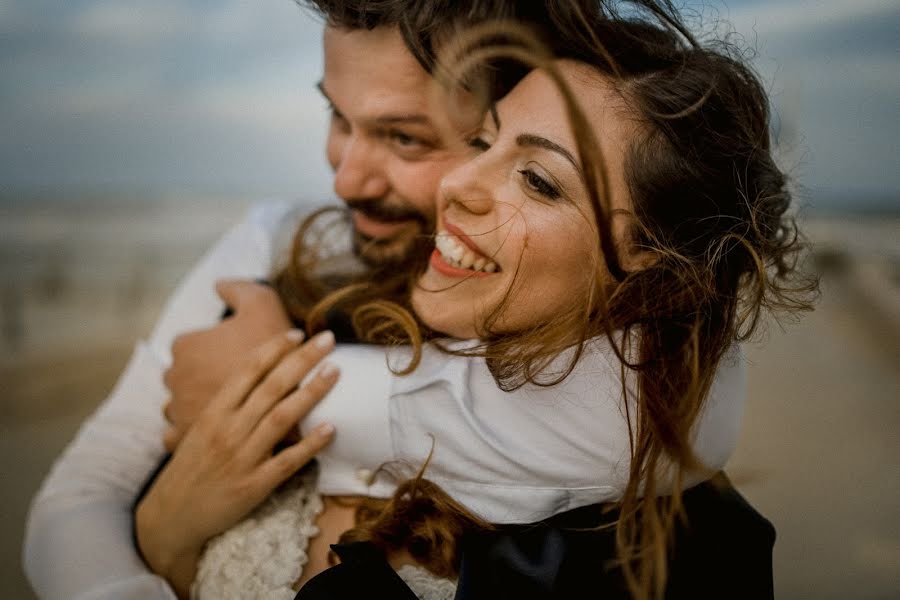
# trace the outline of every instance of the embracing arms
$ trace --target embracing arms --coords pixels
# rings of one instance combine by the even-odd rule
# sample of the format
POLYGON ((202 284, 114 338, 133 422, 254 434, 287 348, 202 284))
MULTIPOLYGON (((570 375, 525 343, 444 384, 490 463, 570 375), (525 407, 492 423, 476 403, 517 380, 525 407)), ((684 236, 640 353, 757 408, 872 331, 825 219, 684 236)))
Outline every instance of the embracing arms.
POLYGON ((161 410, 168 397, 162 375, 170 365, 170 347, 177 334, 217 324, 225 306, 215 293, 214 282, 224 277, 255 279, 268 276, 272 263, 274 232, 290 212, 287 206, 269 206, 257 209, 221 239, 182 282, 172 296, 149 339, 138 343, 127 367, 108 398, 87 421, 57 461, 33 501, 27 523, 24 547, 24 567, 30 581, 40 598, 147 598, 170 599, 175 596, 164 580, 150 573, 132 544, 132 506, 137 492, 164 455, 162 437, 167 428, 161 410))

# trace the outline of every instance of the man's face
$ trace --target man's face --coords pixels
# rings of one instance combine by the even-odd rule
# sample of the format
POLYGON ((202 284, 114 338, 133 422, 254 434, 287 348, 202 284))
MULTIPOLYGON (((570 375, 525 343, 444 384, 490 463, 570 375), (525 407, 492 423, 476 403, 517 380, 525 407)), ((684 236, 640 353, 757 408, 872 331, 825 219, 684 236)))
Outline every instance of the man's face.
POLYGON ((371 30, 350 30, 326 27, 324 38, 324 76, 319 87, 333 108, 327 145, 327 157, 334 170, 334 190, 350 207, 354 231, 354 244, 359 256, 370 265, 382 265, 400 262, 410 254, 416 242, 433 231, 436 192, 440 178, 466 156, 462 146, 448 134, 449 120, 440 102, 435 102, 434 81, 410 53, 397 29, 382 27, 371 30))

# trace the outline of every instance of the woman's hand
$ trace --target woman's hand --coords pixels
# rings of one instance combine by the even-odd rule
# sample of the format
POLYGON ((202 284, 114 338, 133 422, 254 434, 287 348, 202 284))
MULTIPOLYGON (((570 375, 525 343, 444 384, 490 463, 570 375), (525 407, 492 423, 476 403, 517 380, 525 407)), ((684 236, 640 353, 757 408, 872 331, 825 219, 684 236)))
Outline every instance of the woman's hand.
POLYGON ((138 545, 151 569, 169 580, 179 595, 187 597, 203 546, 209 539, 231 527, 258 505, 277 487, 311 459, 333 436, 333 428, 323 423, 311 435, 273 454, 274 448, 333 386, 339 376, 336 367, 325 362, 302 387, 297 385, 334 346, 334 336, 329 332, 320 333, 305 344, 298 347, 303 335, 296 330, 270 340, 251 354, 247 363, 230 378, 188 430, 169 462, 136 510, 136 529, 138 545))

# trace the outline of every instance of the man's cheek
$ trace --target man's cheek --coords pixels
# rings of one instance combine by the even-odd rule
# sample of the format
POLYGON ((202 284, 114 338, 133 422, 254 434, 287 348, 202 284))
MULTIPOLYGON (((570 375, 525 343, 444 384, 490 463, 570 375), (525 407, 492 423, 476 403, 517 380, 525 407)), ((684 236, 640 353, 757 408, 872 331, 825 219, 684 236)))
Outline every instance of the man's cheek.
POLYGON ((436 213, 437 195, 440 180, 451 168, 443 161, 438 162, 420 163, 418 168, 406 170, 402 176, 405 183, 407 192, 405 196, 408 202, 412 204, 419 212, 426 216, 429 222, 433 222, 436 213))

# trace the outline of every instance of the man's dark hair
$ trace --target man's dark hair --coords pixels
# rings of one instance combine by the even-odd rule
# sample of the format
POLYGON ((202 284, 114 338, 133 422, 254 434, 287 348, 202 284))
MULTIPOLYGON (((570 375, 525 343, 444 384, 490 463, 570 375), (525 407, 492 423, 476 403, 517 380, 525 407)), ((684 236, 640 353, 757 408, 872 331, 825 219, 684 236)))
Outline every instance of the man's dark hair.
MULTIPOLYGON (((589 23, 622 17, 623 13, 651 15, 689 38, 689 34, 678 16, 678 12, 670 0, 294 0, 297 4, 314 12, 330 26, 349 30, 362 29, 370 30, 380 27, 397 27, 408 49, 427 72, 432 73, 436 63, 439 44, 468 27, 490 21, 511 21, 522 25, 539 37, 545 46, 558 56, 577 56, 579 48, 597 41, 587 34, 589 23)), ((497 100, 510 90, 528 71, 518 62, 501 59, 484 63, 492 100, 497 100)), ((489 40, 494 43, 502 42, 502 37, 489 40)))
POLYGON ((300 5, 310 9, 325 19, 329 26, 347 29, 373 29, 379 27, 397 27, 411 53, 429 73, 433 70, 436 58, 436 41, 451 34, 455 29, 494 20, 512 20, 540 31, 556 22, 571 19, 573 14, 591 15, 602 13, 609 2, 604 0, 396 0, 294 0, 300 5))

